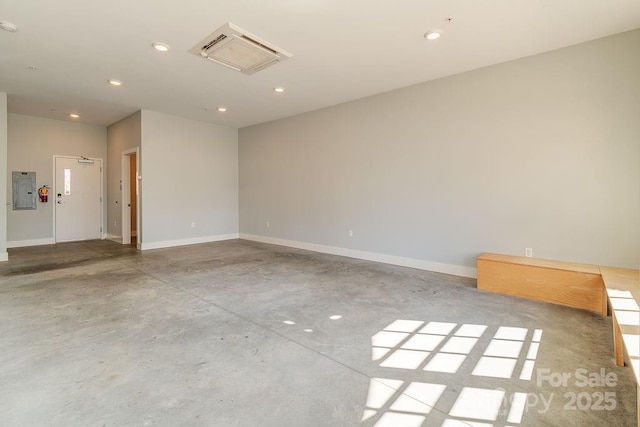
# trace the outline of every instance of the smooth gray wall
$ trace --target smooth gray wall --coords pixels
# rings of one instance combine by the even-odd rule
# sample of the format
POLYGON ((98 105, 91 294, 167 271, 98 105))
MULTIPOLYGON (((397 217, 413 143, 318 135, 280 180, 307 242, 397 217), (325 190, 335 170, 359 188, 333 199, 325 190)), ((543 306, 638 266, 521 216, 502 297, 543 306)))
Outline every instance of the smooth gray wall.
MULTIPOLYGON (((13 171, 36 171, 37 186, 47 185, 53 189, 53 155, 82 156, 103 159, 103 169, 106 164, 106 127, 13 114, 8 114, 8 170, 6 176, 13 171)), ((50 194, 48 203, 37 203, 37 210, 29 211, 13 211, 9 206, 7 218, 9 247, 37 244, 53 243, 53 213, 54 197, 50 194)), ((8 202, 12 202, 11 179, 8 179, 7 188, 8 202)), ((107 195, 106 190, 107 172, 103 176, 103 198, 107 195)), ((103 230, 106 230, 106 201, 104 201, 103 230)))
POLYGON ((107 187, 108 195, 107 199, 108 203, 107 216, 108 220, 108 233, 110 238, 122 238, 122 226, 121 189, 120 185, 121 177, 121 157, 123 151, 141 146, 141 112, 139 111, 107 127, 108 179, 107 187))
MULTIPOLYGON (((0 189, 4 188, 8 188, 7 157, 7 97, 6 93, 0 92, 0 189)), ((0 191, 0 208, 0 223, 0 261, 8 261, 7 244, 7 212, 10 208, 7 204, 7 193, 0 191)))
POLYGON ((239 133, 240 178, 240 233, 358 250, 473 268, 476 257, 484 251, 523 255, 525 247, 532 247, 535 257, 637 268, 640 252, 640 30, 634 31, 386 93, 285 119, 241 129, 239 133))
POLYGON ((142 109, 142 239, 142 249, 200 242, 235 237, 238 233, 238 162, 237 129, 178 117, 142 109), (196 222, 196 228, 191 227, 192 222, 196 222))

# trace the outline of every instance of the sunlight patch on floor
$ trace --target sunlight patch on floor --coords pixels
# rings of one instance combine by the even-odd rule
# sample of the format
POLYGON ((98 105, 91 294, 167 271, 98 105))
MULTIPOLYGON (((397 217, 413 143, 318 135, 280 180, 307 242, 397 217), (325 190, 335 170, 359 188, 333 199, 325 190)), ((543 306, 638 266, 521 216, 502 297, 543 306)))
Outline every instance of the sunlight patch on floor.
MULTIPOLYGON (((442 426, 450 427, 459 426, 492 427, 498 425, 514 426, 521 423, 525 409, 527 394, 518 392, 506 394, 505 390, 464 386, 466 379, 473 376, 505 381, 531 381, 543 330, 509 326, 490 327, 485 325, 398 319, 371 337, 372 359, 381 368, 392 374, 395 370, 423 372, 427 380, 443 374, 452 375, 452 380, 462 385, 453 402, 438 409, 439 416, 445 416, 442 426), (469 363, 469 359, 478 361, 473 365, 469 363)), ((430 425, 430 416, 448 387, 437 382, 413 381, 385 378, 374 378, 370 380, 367 401, 362 420, 374 423, 374 427, 389 426, 396 427, 430 425)))

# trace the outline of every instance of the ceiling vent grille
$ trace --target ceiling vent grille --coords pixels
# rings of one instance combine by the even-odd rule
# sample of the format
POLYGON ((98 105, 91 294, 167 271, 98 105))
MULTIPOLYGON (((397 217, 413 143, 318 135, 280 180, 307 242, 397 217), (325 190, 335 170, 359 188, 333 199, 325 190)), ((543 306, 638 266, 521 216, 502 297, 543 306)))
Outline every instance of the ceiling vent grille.
POLYGON ((290 53, 278 48, 230 23, 227 23, 191 48, 189 52, 199 55, 206 59, 249 75, 292 57, 290 53))

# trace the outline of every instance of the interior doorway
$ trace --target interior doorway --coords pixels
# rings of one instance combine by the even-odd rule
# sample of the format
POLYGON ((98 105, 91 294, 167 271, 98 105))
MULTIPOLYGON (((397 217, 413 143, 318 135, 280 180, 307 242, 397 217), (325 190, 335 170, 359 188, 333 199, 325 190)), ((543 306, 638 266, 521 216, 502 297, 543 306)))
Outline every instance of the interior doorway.
POLYGON ((140 214, 139 203, 140 199, 139 178, 139 147, 122 152, 121 170, 122 172, 121 181, 122 199, 122 244, 131 245, 140 248, 141 236, 139 222, 140 214))
POLYGON ((54 202, 54 242, 63 242, 99 239, 103 238, 103 229, 102 159, 91 159, 83 157, 76 157, 54 156, 54 165, 55 175, 52 202, 54 202))

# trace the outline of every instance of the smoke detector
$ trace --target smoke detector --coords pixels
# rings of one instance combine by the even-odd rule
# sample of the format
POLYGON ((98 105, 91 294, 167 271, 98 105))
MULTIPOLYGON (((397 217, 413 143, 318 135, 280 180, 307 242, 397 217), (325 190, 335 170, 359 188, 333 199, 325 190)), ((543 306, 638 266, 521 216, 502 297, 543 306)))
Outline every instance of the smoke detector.
POLYGON ((249 75, 292 57, 291 54, 247 32, 231 23, 227 23, 191 48, 189 52, 198 55, 206 59, 249 75))

